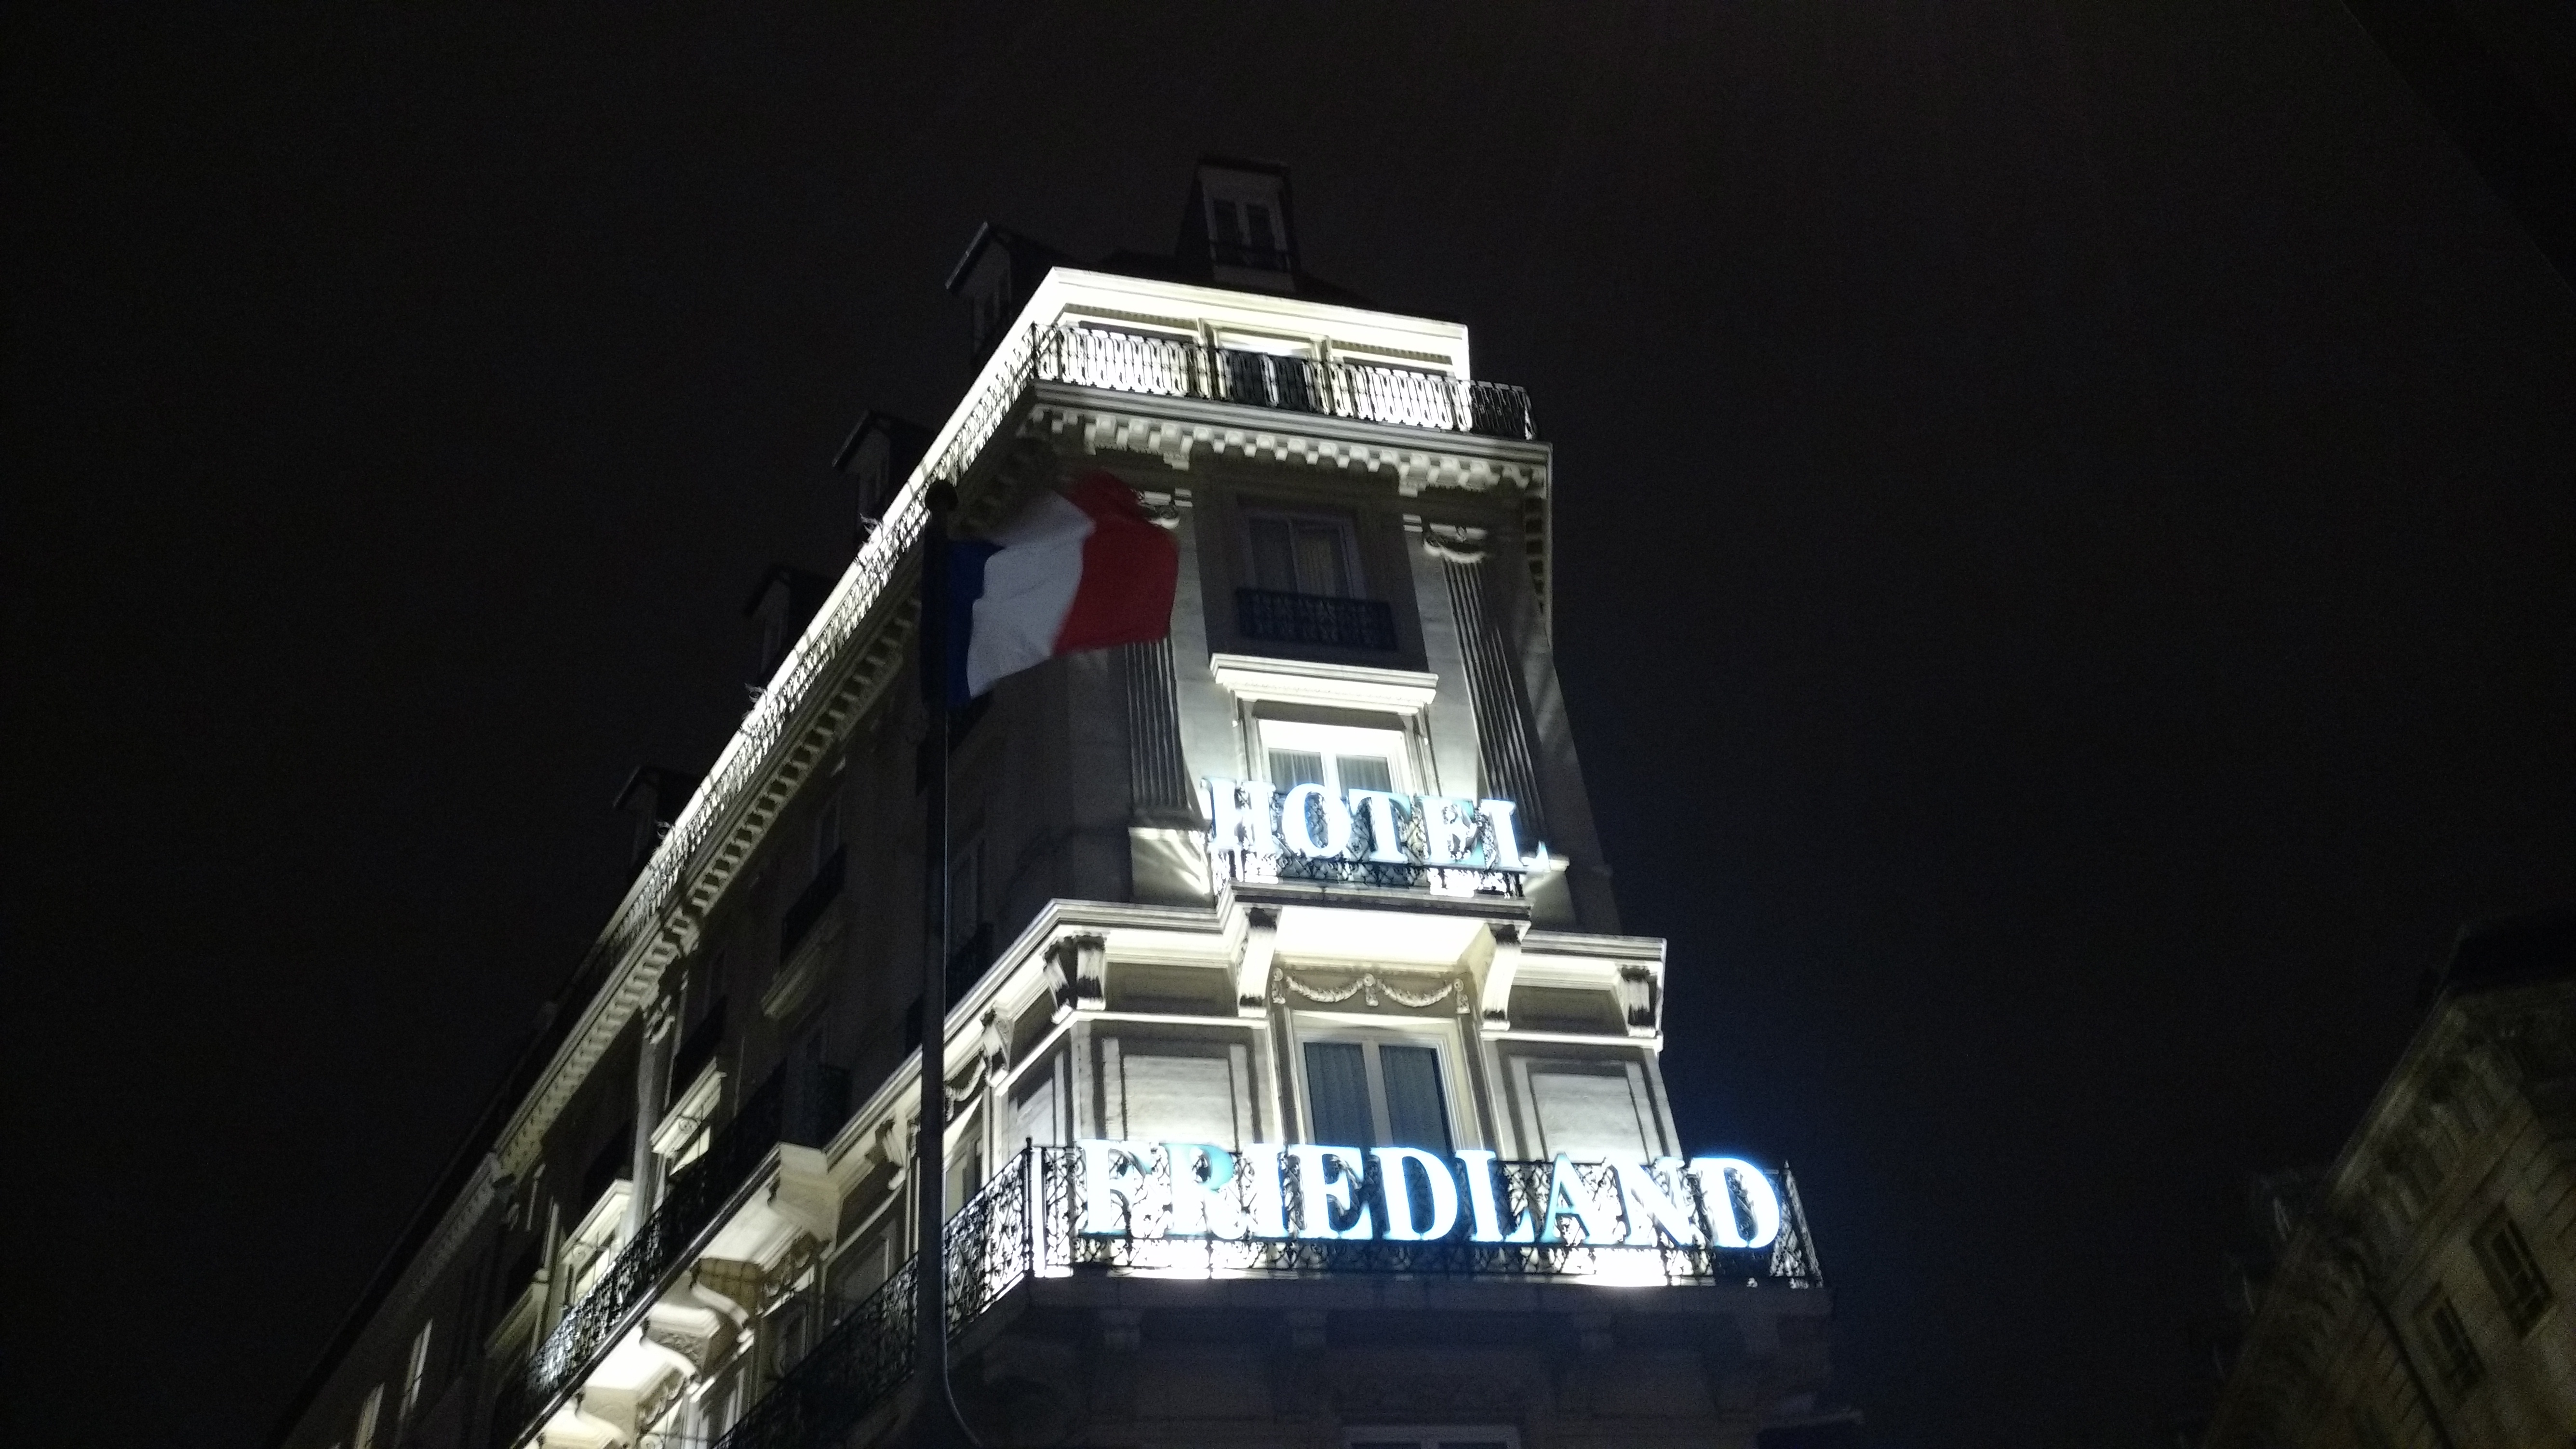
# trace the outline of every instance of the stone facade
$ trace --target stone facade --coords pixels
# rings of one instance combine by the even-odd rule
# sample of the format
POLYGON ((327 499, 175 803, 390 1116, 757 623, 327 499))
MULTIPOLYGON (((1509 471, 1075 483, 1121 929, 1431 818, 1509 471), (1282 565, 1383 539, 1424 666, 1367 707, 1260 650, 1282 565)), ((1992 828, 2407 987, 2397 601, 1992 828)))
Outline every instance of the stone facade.
POLYGON ((2359 1128, 2322 1178, 2275 1180, 2263 1196, 2274 1255, 2247 1291, 2248 1323, 2204 1443, 2214 1449, 2557 1449, 2576 1441, 2576 1325, 2567 1303, 2576 1293, 2576 918, 2564 913, 2466 934, 2435 1006, 2359 1128))
MULTIPOLYGON (((1474 379, 1465 327, 1366 307, 1298 270, 1276 169, 1203 166, 1178 255, 1077 267, 988 228, 951 284, 972 294, 984 372, 910 468, 863 487, 872 514, 857 556, 779 657, 739 735, 667 821, 542 1050, 530 1059, 277 1438, 281 1449, 575 1449, 863 1445, 898 1436, 910 1413, 911 1204, 941 1194, 961 1408, 992 1444, 1736 1445, 1807 1416, 1825 1379, 1829 1295, 1787 1171, 1690 1155, 1661 1084, 1663 943, 1621 934, 1555 674, 1547 623, 1551 460, 1519 391, 1474 379), (952 723, 946 1182, 923 1185, 911 1170, 930 892, 923 792, 935 759, 910 662, 926 489, 953 483, 966 534, 1103 467, 1133 487, 1178 543, 1182 568, 1169 641, 1068 656, 1008 678, 952 723), (1312 858, 1211 830, 1298 783, 1398 801, 1413 842, 1389 857, 1312 858), (1339 1143, 1356 1225, 1298 1186, 1278 1227, 1195 1235, 1146 1202, 1339 1143), (1384 1183, 1415 1170, 1419 1206, 1451 1187, 1455 1220, 1409 1241, 1384 1183), (1120 1225, 1098 1228, 1086 1175, 1113 1161, 1135 1176, 1120 1225), (1447 819, 1473 849, 1423 843, 1447 819)), ((771 630, 798 590, 776 584, 754 601, 771 630)))

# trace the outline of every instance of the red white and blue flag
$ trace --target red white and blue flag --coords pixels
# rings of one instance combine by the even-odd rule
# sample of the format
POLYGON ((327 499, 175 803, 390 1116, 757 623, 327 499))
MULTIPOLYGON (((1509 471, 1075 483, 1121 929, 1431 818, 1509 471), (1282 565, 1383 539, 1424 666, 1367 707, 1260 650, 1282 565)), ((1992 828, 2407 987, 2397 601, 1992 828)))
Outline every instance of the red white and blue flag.
POLYGON ((1178 568, 1178 549, 1172 536, 1152 521, 1135 491, 1106 470, 1093 470, 1062 493, 1046 490, 984 539, 953 541, 947 551, 947 668, 949 702, 959 705, 985 692, 1000 678, 1070 652, 1165 638, 1169 632, 1178 568))

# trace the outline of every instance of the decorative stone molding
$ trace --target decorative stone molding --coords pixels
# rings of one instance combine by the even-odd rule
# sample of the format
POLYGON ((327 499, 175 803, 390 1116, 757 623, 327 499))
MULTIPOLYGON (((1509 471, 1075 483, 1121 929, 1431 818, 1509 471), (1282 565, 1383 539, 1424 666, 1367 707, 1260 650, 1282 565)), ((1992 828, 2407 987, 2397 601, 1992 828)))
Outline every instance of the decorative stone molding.
POLYGON ((1510 1026, 1510 997, 1520 966, 1522 933, 1515 924, 1497 922, 1488 926, 1493 953, 1486 966, 1479 1002, 1479 1015, 1485 1027, 1497 1030, 1508 1030, 1510 1026))
POLYGON ((1235 982, 1238 1009, 1241 1014, 1260 1015, 1264 1006, 1265 988, 1271 977, 1279 912, 1276 907, 1256 907, 1247 908, 1247 928, 1242 953, 1236 964, 1235 982))
POLYGON ((980 1044, 987 1075, 997 1079, 1007 1074, 1010 1064, 1009 1038, 1007 1024, 1003 1022, 997 1009, 988 1008, 982 1015, 980 1044))
POLYGON ((1370 710, 1413 716, 1427 709, 1436 697, 1440 678, 1434 673, 1221 653, 1210 655, 1210 670, 1217 683, 1241 701, 1276 702, 1370 710))
POLYGON ((1459 990, 1460 983, 1454 977, 1436 991, 1426 993, 1409 991, 1374 972, 1364 972, 1339 988, 1312 985, 1282 971, 1282 978, 1290 991, 1309 1000, 1324 1004, 1341 1003, 1357 995, 1371 1008, 1382 1006, 1381 995, 1397 1004, 1418 1009, 1446 1000, 1459 990))
POLYGON ((1624 964, 1619 967, 1615 981, 1615 989, 1622 1011, 1625 1026, 1631 1036, 1654 1036, 1660 1029, 1660 987, 1654 969, 1642 964, 1624 964))
POLYGON ((1430 556, 1445 562, 1468 564, 1480 562, 1485 556, 1488 530, 1479 527, 1430 523, 1421 525, 1424 551, 1430 556))
POLYGON ((1055 1001, 1054 1020, 1060 1022, 1076 1011, 1105 1009, 1105 936, 1085 932, 1063 936, 1046 947, 1045 966, 1048 984, 1055 1001))

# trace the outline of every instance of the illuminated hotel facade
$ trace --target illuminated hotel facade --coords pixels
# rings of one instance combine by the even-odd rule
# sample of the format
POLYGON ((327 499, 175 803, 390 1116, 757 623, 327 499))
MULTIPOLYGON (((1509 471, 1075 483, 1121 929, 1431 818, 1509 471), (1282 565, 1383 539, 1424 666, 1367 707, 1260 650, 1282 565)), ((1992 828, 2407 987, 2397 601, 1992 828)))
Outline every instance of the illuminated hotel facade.
POLYGON ((1176 254, 1079 266, 987 227, 949 281, 973 307, 982 372, 939 429, 868 419, 844 454, 867 521, 855 559, 805 618, 784 575, 757 602, 781 647, 752 711, 701 783, 647 772, 632 793, 660 826, 551 1036, 514 1082, 299 1400, 277 1449, 827 1449, 902 1441, 914 1406, 911 1151, 932 891, 923 793, 937 759, 912 659, 927 490, 954 484, 959 532, 974 534, 1040 491, 1104 467, 1136 490, 1179 547, 1169 640, 1068 656, 1011 677, 951 721, 945 1256, 957 1401, 986 1444, 1692 1446, 1797 1443, 1825 1381, 1829 1296, 1793 1182, 1779 1165, 1709 1151, 1679 1131, 1661 1081, 1664 943, 1621 933, 1549 650, 1551 458, 1521 390, 1475 378, 1464 326, 1367 307, 1299 266, 1284 172, 1213 160, 1200 165, 1176 254))

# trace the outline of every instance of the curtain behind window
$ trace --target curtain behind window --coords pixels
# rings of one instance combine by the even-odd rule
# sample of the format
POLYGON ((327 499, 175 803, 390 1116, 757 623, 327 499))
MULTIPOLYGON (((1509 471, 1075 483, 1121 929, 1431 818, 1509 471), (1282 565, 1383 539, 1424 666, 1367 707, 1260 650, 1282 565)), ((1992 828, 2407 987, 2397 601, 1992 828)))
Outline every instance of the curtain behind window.
POLYGON ((1310 1042, 1303 1046, 1315 1139, 1322 1144, 1366 1148, 1376 1146, 1362 1046, 1356 1043, 1310 1042))
POLYGON ((1379 1047, 1379 1063, 1385 1087, 1392 1145, 1419 1147, 1446 1155, 1452 1146, 1440 1081, 1437 1051, 1430 1047, 1383 1045, 1379 1047))

